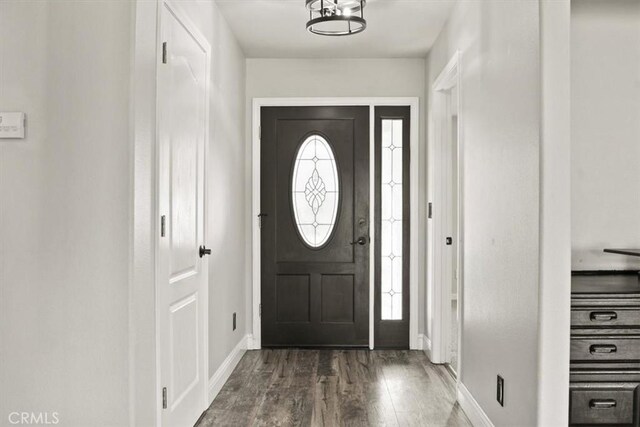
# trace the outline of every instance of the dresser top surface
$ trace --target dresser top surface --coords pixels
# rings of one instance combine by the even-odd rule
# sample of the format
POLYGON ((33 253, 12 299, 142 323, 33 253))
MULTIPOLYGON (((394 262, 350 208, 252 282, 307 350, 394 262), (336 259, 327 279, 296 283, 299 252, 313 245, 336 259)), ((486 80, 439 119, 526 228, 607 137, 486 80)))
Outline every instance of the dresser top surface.
POLYGON ((640 294, 640 278, 636 272, 629 274, 572 275, 572 294, 640 294))

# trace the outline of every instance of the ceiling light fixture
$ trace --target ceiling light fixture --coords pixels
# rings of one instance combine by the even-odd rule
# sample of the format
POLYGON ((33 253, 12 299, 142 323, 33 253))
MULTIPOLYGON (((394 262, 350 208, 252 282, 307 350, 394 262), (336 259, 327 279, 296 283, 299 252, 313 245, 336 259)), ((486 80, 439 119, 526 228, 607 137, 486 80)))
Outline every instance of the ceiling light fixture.
POLYGON ((364 18, 363 11, 366 4, 366 0, 306 0, 306 6, 309 11, 309 20, 306 25, 307 30, 315 34, 331 36, 339 36, 355 34, 361 32, 365 29, 367 24, 364 18))

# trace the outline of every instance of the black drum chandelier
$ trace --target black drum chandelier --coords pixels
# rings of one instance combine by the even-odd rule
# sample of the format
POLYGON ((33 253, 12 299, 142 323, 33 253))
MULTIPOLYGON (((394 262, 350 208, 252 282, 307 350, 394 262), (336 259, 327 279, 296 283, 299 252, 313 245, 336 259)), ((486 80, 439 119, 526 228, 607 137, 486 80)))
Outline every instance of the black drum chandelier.
POLYGON ((364 18, 363 11, 366 4, 366 0, 305 0, 310 18, 306 25, 307 30, 315 34, 331 36, 340 36, 356 34, 363 31, 366 27, 366 21, 364 18))

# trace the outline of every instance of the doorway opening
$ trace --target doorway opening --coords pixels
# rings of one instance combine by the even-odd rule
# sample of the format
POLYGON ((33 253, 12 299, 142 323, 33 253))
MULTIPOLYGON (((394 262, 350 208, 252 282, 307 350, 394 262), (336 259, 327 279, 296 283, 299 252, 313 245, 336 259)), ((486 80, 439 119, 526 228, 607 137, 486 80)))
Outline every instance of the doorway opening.
MULTIPOLYGON (((375 160, 377 155, 375 141, 376 107, 404 107, 401 130, 406 148, 406 180, 411 185, 405 190, 406 212, 406 227, 418 231, 418 98, 270 98, 254 99, 253 110, 253 331, 248 347, 255 350, 267 346, 356 346, 375 347, 376 313, 374 302, 383 295, 375 290, 376 276, 375 267, 379 262, 375 250, 377 231, 375 160), (322 184, 312 172, 305 182, 296 183, 296 172, 302 172, 305 144, 310 139, 326 159, 315 156, 317 163, 323 162, 322 184), (275 161, 280 155, 279 167, 263 159, 265 143, 275 147, 275 161), (285 114, 276 127, 265 122, 266 116, 278 111, 285 114), (269 234, 267 222, 278 230, 272 237, 278 236, 278 243, 264 239, 269 234), (308 265, 293 266, 298 260, 281 261, 281 256, 302 258, 308 265), (328 266, 326 260, 334 264, 334 272, 319 271, 328 266), (307 113, 313 109, 326 117, 313 118, 307 113), (277 140, 283 136, 282 132, 290 132, 289 142, 277 140), (366 134, 365 145, 357 141, 357 134, 366 134), (340 126, 345 127, 343 136, 333 135, 340 126), (322 213, 320 203, 330 202, 327 211, 322 213), (263 205, 267 181, 269 200, 263 205), (334 116, 339 111, 348 112, 347 117, 334 116), (264 251, 263 245, 274 246, 270 250, 264 251), (295 295, 297 302, 285 301, 295 295), (359 126, 353 119, 360 115, 359 126), (278 286, 282 299, 278 302, 278 286), (333 119, 333 126, 325 127, 333 119), (312 213, 314 218, 302 216, 312 213), (335 204, 331 199, 338 194, 335 204), (299 204, 292 203, 297 196, 299 204), (276 245, 288 243, 291 247, 276 245)), ((378 344, 389 347, 419 349, 418 328, 418 233, 412 233, 405 240, 407 257, 405 277, 393 291, 402 306, 406 297, 408 301, 400 313, 401 318, 392 320, 405 330, 402 343, 386 343, 382 337, 378 344)))
POLYGON ((463 239, 463 204, 462 145, 460 104, 459 55, 456 53, 433 84, 431 94, 433 102, 431 115, 432 131, 429 141, 429 205, 428 262, 429 266, 428 285, 428 295, 430 295, 430 318, 432 326, 432 362, 445 364, 454 376, 459 377, 461 372, 461 352, 463 316, 463 273, 462 269, 463 239))

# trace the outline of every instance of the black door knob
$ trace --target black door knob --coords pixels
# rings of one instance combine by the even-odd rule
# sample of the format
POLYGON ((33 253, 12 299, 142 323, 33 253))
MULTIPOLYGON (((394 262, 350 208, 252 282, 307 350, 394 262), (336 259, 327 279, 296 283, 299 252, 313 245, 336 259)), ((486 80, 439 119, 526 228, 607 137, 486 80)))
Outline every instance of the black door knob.
POLYGON ((357 239, 357 240, 350 243, 352 245, 364 245, 367 243, 367 239, 365 237, 361 237, 357 239))
POLYGON ((204 257, 206 255, 210 255, 211 253, 211 249, 209 249, 204 246, 200 246, 199 249, 199 254, 200 258, 204 257))

